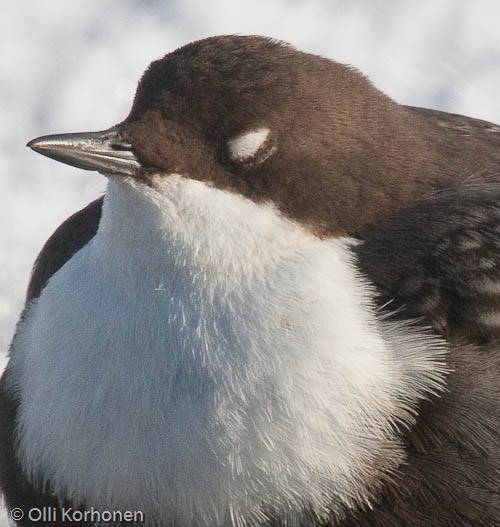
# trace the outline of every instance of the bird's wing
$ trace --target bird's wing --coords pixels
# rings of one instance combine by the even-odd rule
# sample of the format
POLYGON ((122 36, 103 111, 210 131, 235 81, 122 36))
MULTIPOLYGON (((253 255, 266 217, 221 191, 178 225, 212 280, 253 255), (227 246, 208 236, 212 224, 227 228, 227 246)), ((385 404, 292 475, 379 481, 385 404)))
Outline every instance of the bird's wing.
POLYGON ((500 154, 500 126, 490 122, 457 114, 424 108, 408 106, 403 107, 412 114, 421 118, 425 121, 426 125, 442 132, 455 134, 460 136, 473 138, 481 142, 483 146, 489 147, 496 151, 500 154))
POLYGON ((59 226, 45 244, 35 262, 27 292, 27 301, 39 296, 41 291, 51 276, 60 268, 95 235, 100 221, 103 200, 102 196, 68 218, 64 223, 59 226))
POLYGON ((469 341, 479 343, 500 339, 500 174, 494 174, 490 171, 458 179, 450 186, 436 191, 407 209, 361 233, 362 242, 356 249, 362 269, 381 291, 381 302, 390 302, 388 309, 401 309, 407 317, 425 317, 437 331, 447 337, 465 338, 469 341))
POLYGON ((473 142, 485 145, 492 156, 486 161, 470 149, 470 163, 454 181, 422 198, 406 209, 360 233, 361 243, 355 248, 362 270, 380 290, 380 304, 396 318, 415 318, 425 325, 432 324, 450 343, 446 361, 449 367, 445 392, 421 404, 415 426, 403 434, 408 458, 399 468, 395 480, 385 488, 372 508, 360 512, 345 522, 346 527, 389 527, 416 525, 434 526, 443 525, 484 526, 497 525, 500 511, 500 464, 499 460, 500 400, 499 376, 500 356, 498 345, 500 338, 500 126, 457 115, 417 108, 407 108, 416 116, 453 137, 459 134, 470 136, 473 142))
MULTIPOLYGON (((14 438, 18 403, 8 386, 9 365, 0 380, 0 488, 7 500, 9 506, 16 506, 21 503, 28 504, 32 507, 58 507, 58 501, 49 492, 44 493, 34 488, 27 478, 20 466, 17 458, 14 438)), ((70 217, 56 230, 43 247, 34 265, 27 295, 27 303, 38 296, 51 276, 60 268, 81 248, 95 235, 100 219, 103 199, 101 198, 91 203, 70 217)), ((11 354, 16 351, 11 347, 11 354)))
POLYGON ((479 343, 500 339, 500 126, 488 122, 459 115, 422 108, 404 107, 417 119, 425 121, 426 125, 451 136, 465 135, 495 154, 485 162, 472 148, 469 161, 462 174, 458 174, 454 181, 421 198, 410 207, 367 229, 360 236, 363 242, 356 250, 363 270, 381 291, 381 302, 390 301, 388 309, 401 309, 402 316, 423 317, 434 326, 437 331, 447 337, 456 337, 479 343))

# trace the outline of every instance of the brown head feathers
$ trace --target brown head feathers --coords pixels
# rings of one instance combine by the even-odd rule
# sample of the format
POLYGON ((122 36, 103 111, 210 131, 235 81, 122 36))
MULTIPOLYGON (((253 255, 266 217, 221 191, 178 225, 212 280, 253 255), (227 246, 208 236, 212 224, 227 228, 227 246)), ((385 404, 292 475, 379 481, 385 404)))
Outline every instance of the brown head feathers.
POLYGON ((284 43, 259 36, 219 36, 188 44, 152 63, 140 82, 131 113, 121 126, 121 131, 143 166, 142 175, 146 180, 151 172, 176 173, 240 193, 256 201, 272 201, 285 215, 324 236, 352 234, 405 206, 442 183, 461 175, 472 150, 474 158, 491 159, 492 151, 469 135, 459 134, 452 129, 429 125, 425 117, 409 108, 397 104, 377 89, 355 69, 318 56, 301 52, 284 43), (228 154, 228 144, 235 136, 261 128, 269 129, 268 146, 272 145, 272 155, 266 155, 264 162, 248 163, 235 162, 228 154))

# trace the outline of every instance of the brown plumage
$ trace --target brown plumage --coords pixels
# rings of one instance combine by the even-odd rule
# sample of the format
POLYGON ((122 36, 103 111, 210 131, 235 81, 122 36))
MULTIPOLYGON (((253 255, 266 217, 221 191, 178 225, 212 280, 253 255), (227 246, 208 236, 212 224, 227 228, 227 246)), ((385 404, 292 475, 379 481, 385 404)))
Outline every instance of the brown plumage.
MULTIPOLYGON (((363 241, 354 250, 359 268, 377 288, 380 307, 391 317, 404 321, 417 318, 422 325, 429 325, 448 341, 446 392, 421 403, 414 427, 394 431, 403 437, 407 457, 369 504, 347 510, 327 524, 316 521, 314 513, 304 513, 303 527, 490 527, 500 525, 500 241, 500 126, 462 116, 398 105, 375 88, 356 70, 264 38, 227 36, 191 43, 151 65, 141 80, 130 116, 118 126, 121 140, 128 142, 142 166, 136 177, 154 186, 155 172, 180 173, 258 201, 272 201, 285 216, 325 238, 350 235, 363 241), (272 134, 267 140, 278 147, 275 155, 262 164, 237 164, 227 156, 226 140, 243 129, 268 126, 272 134)), ((17 402, 6 386, 9 366, 0 384, 0 480, 9 507, 58 507, 58 499, 47 489, 28 481, 16 457, 15 427, 17 402)), ((48 241, 36 261, 28 290, 27 302, 39 296, 50 277, 97 233, 103 200, 99 199, 68 219, 48 241)), ((262 525, 283 526, 280 517, 262 525)))
POLYGON ((431 118, 420 110, 399 105, 375 88, 356 70, 321 57, 302 53, 275 41, 250 37, 225 37, 192 43, 151 64, 140 83, 131 113, 122 126, 123 135, 134 144, 134 151, 145 167, 160 168, 168 172, 189 173, 192 177, 211 181, 219 187, 232 189, 256 200, 271 200, 291 218, 310 225, 322 235, 329 236, 355 232, 402 207, 438 184, 478 169, 498 161, 496 136, 476 124, 475 133, 463 134, 463 121, 451 116, 451 126, 443 127, 443 115, 436 111, 431 118), (272 129, 279 147, 276 157, 257 171, 236 167, 221 153, 221 144, 244 126, 252 128, 263 124, 272 129), (208 94, 200 99, 199 92, 208 94))

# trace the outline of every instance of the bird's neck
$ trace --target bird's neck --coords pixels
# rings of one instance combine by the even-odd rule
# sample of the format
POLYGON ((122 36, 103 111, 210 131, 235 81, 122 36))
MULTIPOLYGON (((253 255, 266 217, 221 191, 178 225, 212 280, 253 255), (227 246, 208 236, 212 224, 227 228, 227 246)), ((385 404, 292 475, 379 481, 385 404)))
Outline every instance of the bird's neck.
MULTIPOLYGON (((95 253, 104 258, 109 254, 110 261, 122 260, 131 272, 156 277, 155 271, 174 270, 183 279, 188 273, 193 281, 199 279, 204 283, 211 282, 227 286, 248 279, 268 265, 317 240, 314 236, 279 214, 272 205, 259 205, 243 197, 211 187, 202 182, 176 175, 158 176, 155 188, 127 179, 113 178, 109 183, 104 203, 101 222, 95 245, 95 253)), ((171 274, 168 280, 175 280, 176 276, 171 274)))

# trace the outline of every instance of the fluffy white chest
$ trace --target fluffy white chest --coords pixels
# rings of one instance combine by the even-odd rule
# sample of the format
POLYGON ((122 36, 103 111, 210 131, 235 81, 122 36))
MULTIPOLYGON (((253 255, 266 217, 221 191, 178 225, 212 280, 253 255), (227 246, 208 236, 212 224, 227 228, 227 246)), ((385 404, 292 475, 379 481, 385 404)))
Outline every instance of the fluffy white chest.
POLYGON ((353 268, 348 241, 319 241, 284 219, 275 210, 183 178, 171 177, 158 192, 124 180, 110 183, 98 235, 52 278, 39 298, 30 307, 15 339, 12 360, 12 383, 20 400, 18 423, 21 462, 32 477, 46 480, 60 497, 75 498, 99 509, 143 510, 147 521, 165 524, 166 519, 185 526, 258 525, 267 514, 286 514, 292 524, 306 506, 321 516, 368 499, 384 472, 395 467, 403 457, 390 423, 412 419, 408 411, 428 392, 440 387, 442 346, 412 330, 377 321, 370 299, 371 289, 353 268))

